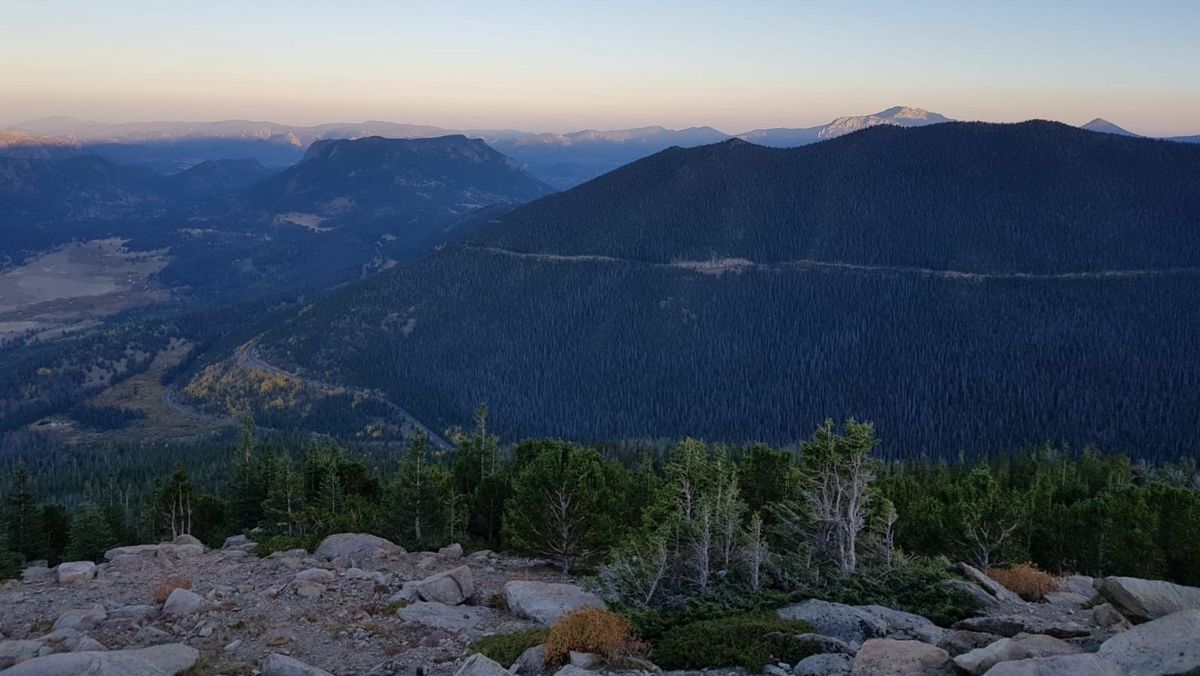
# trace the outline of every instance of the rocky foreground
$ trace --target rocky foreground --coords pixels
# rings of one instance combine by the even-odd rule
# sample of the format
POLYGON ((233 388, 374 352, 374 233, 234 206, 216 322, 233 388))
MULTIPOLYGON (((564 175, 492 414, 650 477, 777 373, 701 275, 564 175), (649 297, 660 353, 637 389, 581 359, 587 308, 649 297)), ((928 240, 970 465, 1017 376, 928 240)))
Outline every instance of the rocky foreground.
MULTIPOLYGON (((327 537, 314 552, 291 550, 257 558, 245 537, 230 538, 221 550, 209 550, 188 535, 169 543, 116 548, 106 553, 106 563, 70 562, 51 568, 35 566, 0 591, 0 675, 88 675, 251 674, 303 676, 366 674, 462 674, 466 676, 549 673, 577 676, 607 671, 598 656, 574 653, 568 666, 546 668, 536 647, 513 665, 500 665, 469 650, 480 637, 553 624, 563 613, 604 602, 540 561, 502 556, 484 550, 467 555, 455 544, 434 553, 410 553, 383 539, 358 533, 327 537)), ((880 606, 848 606, 813 599, 779 609, 780 617, 807 621, 815 630, 796 639, 812 644, 815 654, 796 664, 768 665, 769 674, 850 674, 863 675, 968 674, 972 676, 1166 674, 1200 673, 1200 589, 1131 578, 1064 577, 1044 602, 1030 603, 965 564, 957 584, 974 596, 984 609, 980 615, 943 629, 923 617, 880 606)))

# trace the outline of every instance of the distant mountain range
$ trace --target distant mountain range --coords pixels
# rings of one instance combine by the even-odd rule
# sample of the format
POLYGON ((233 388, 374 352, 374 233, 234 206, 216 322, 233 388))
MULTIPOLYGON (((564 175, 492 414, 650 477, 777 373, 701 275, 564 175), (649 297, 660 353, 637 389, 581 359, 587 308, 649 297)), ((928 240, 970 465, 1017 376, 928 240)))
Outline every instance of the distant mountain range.
MULTIPOLYGON (((833 138, 874 125, 913 127, 952 121, 946 116, 917 108, 897 106, 874 114, 840 117, 828 123, 811 127, 759 129, 732 135, 707 126, 676 130, 655 126, 621 130, 586 130, 568 133, 534 133, 511 130, 455 130, 431 126, 375 121, 299 126, 256 121, 103 123, 57 117, 28 121, 0 133, 0 154, 34 157, 60 157, 70 154, 94 153, 116 162, 141 165, 162 173, 174 173, 209 159, 252 158, 269 167, 283 168, 300 160, 306 148, 315 141, 379 136, 393 138, 424 138, 460 134, 481 139, 518 162, 526 171, 558 189, 572 187, 628 163, 673 146, 692 147, 738 138, 766 146, 795 147, 833 138)), ((1112 133, 1131 133, 1098 118, 1083 128, 1112 133)), ((1172 140, 1197 141, 1198 137, 1182 137, 1172 140)))
POLYGON ((482 401, 490 404, 495 428, 510 437, 535 434, 598 440, 694 435, 713 440, 791 442, 829 415, 874 420, 890 455, 984 453, 1049 441, 1177 455, 1200 444, 1193 413, 1200 408, 1200 346, 1191 338, 1200 318, 1200 147, 1089 132, 1055 122, 1012 124, 952 123, 907 129, 885 124, 808 147, 778 150, 734 140, 692 149, 672 148, 495 219, 469 240, 337 292, 269 332, 259 344, 267 360, 319 379, 378 389, 435 430, 459 423, 482 401))

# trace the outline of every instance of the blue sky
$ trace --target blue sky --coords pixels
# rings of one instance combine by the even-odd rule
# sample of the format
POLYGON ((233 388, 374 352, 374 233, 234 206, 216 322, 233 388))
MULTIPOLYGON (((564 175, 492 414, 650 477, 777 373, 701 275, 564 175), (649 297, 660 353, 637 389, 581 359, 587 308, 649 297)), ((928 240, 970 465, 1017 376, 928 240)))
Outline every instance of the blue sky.
POLYGON ((54 113, 103 120, 250 118, 304 124, 335 120, 382 119, 456 127, 507 127, 558 130, 661 124, 674 127, 707 124, 732 132, 768 126, 808 126, 839 115, 870 113, 896 104, 922 107, 961 119, 1012 120, 1045 117, 1078 124, 1098 115, 1145 134, 1200 134, 1200 0, 951 2, 939 0, 824 2, 609 1, 605 2, 429 2, 222 0, 199 2, 0 0, 0 124, 54 113))

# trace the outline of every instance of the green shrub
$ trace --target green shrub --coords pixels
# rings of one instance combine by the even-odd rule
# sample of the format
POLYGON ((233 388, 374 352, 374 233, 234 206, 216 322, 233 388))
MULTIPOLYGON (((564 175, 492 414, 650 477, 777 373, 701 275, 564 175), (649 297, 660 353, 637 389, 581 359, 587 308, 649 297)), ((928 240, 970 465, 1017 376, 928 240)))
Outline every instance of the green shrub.
POLYGON ((625 610, 621 613, 630 620, 638 637, 652 641, 673 628, 701 621, 776 609, 796 599, 788 593, 765 589, 756 591, 730 585, 711 588, 701 595, 691 597, 685 602, 673 608, 662 610, 647 609, 625 610))
POLYGON ((651 648, 651 661, 664 669, 691 669, 741 667, 756 671, 760 670, 768 663, 780 662, 795 663, 812 654, 812 647, 798 644, 794 639, 796 635, 813 631, 812 627, 803 622, 781 620, 772 612, 756 612, 717 619, 694 622, 669 629, 651 648))
POLYGON ((862 570, 857 574, 844 580, 808 590, 810 596, 851 605, 877 604, 925 616, 940 626, 948 626, 962 619, 973 616, 977 608, 973 599, 964 592, 944 583, 952 576, 947 572, 950 566, 949 561, 942 557, 898 557, 889 570, 862 570))
POLYGON ((547 639, 549 628, 536 628, 516 632, 485 637, 480 639, 471 646, 472 651, 480 653, 506 667, 513 664, 526 649, 542 644, 547 639))

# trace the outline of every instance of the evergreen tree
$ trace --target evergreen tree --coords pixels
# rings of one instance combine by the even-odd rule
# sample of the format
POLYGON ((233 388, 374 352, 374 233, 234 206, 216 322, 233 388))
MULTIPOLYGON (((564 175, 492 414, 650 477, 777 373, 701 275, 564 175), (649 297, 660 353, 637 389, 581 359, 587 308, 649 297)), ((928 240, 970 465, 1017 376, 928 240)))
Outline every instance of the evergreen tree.
POLYGON ((27 561, 38 559, 45 556, 46 542, 42 516, 37 500, 29 486, 28 475, 24 469, 19 469, 14 477, 4 500, 3 520, 7 535, 7 545, 10 551, 17 553, 27 561))
POLYGON ((411 441, 408 452, 388 491, 388 502, 391 520, 395 523, 400 541, 416 546, 423 543, 442 544, 448 537, 447 519, 449 476, 430 451, 427 436, 419 432, 411 441))
POLYGON ((94 503, 88 501, 80 506, 71 519, 69 539, 66 550, 67 559, 75 561, 84 560, 101 561, 105 552, 116 544, 103 513, 94 503))
POLYGON ((182 534, 191 534, 193 523, 193 495, 191 482, 181 463, 177 463, 175 470, 157 492, 155 500, 159 522, 164 532, 169 532, 172 539, 182 534))
POLYGON ((504 535, 508 545, 519 551, 550 558, 558 562, 563 574, 594 560, 614 542, 618 527, 614 520, 612 506, 622 501, 620 478, 595 451, 577 449, 567 444, 558 444, 556 448, 546 448, 514 478, 512 495, 505 510, 504 535))
POLYGON ((269 474, 264 471, 264 462, 258 452, 258 444, 256 428, 252 417, 245 416, 233 461, 232 476, 227 490, 230 518, 233 527, 243 530, 255 527, 263 520, 263 503, 266 497, 269 474))

